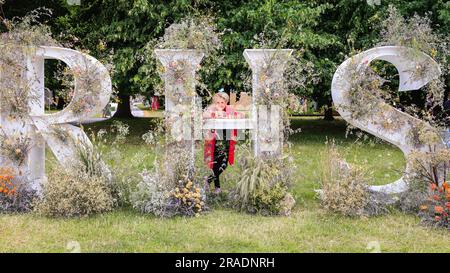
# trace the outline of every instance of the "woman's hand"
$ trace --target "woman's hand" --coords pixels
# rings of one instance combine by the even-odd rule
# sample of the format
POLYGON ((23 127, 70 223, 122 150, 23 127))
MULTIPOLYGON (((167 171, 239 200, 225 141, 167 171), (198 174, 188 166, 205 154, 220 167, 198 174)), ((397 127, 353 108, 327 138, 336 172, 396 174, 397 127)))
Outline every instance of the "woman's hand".
POLYGON ((224 111, 216 111, 215 113, 216 118, 226 118, 226 112, 224 111))
POLYGON ((216 108, 213 106, 209 106, 205 111, 203 114, 203 118, 215 118, 215 116, 216 108))

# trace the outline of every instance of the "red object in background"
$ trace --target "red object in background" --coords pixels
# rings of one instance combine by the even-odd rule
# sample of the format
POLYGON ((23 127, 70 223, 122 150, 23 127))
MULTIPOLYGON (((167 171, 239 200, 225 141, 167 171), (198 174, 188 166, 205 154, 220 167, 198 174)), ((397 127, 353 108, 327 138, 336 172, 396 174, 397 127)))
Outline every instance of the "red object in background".
POLYGON ((153 96, 151 100, 151 107, 153 111, 154 111, 158 110, 159 106, 159 104, 158 97, 154 96, 153 96))

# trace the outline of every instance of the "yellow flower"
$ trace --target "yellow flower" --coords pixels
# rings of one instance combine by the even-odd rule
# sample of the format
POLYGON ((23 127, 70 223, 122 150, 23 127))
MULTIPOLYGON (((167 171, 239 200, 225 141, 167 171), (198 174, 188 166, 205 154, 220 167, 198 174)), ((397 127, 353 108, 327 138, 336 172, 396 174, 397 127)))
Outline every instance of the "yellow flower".
POLYGON ((104 51, 106 49, 106 45, 105 44, 103 41, 99 41, 99 45, 98 43, 97 47, 100 51, 104 51))
POLYGON ((431 57, 433 57, 434 58, 437 54, 436 48, 435 50, 434 47, 431 51, 431 57))

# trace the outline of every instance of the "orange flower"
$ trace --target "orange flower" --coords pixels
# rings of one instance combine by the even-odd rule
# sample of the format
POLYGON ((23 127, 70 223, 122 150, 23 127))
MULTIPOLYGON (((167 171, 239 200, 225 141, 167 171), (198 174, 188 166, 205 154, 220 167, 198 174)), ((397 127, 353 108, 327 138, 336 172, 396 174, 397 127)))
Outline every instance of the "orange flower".
POLYGON ((431 183, 430 186, 431 190, 434 191, 435 191, 437 186, 433 183, 431 183))
POLYGON ((444 181, 442 185, 443 188, 447 190, 447 188, 448 190, 450 186, 448 185, 446 181, 444 181))
POLYGON ((450 210, 450 202, 447 202, 446 205, 447 209, 450 210))
POLYGON ((426 205, 421 205, 420 208, 420 210, 427 210, 428 208, 428 206, 426 205))
POLYGON ((441 206, 435 206, 434 209, 436 213, 441 214, 444 212, 444 208, 441 206))
POLYGON ((432 197, 435 201, 439 201, 440 199, 441 198, 437 195, 435 193, 432 197))
POLYGON ((13 195, 15 192, 15 187, 12 180, 14 179, 14 176, 12 175, 12 171, 11 169, 3 168, 0 167, 0 174, 1 172, 0 179, 0 193, 9 196, 13 195))

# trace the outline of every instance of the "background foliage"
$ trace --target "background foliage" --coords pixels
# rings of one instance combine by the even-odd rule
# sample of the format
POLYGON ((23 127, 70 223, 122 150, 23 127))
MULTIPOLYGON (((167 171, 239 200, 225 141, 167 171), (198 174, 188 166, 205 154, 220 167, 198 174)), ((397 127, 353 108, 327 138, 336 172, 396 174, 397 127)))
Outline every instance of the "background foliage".
MULTIPOLYGON (((70 41, 75 47, 88 49, 90 54, 100 59, 112 54, 115 68, 113 82, 120 100, 127 102, 129 96, 142 94, 148 97, 154 94, 158 78, 154 59, 144 58, 147 43, 163 35, 165 28, 187 16, 208 15, 215 17, 218 29, 223 32, 222 38, 223 48, 221 53, 224 58, 222 65, 216 66, 213 72, 203 74, 203 80, 212 92, 224 86, 225 90, 245 91, 241 75, 249 72, 242 54, 244 49, 255 47, 258 43, 254 36, 263 32, 284 47, 304 51, 303 57, 314 64, 319 80, 300 90, 292 90, 292 92, 314 99, 321 105, 331 105, 330 83, 335 69, 348 55, 377 44, 381 24, 388 14, 388 4, 395 6, 404 17, 411 17, 416 13, 421 16, 428 15, 435 30, 448 36, 450 21, 450 1, 442 0, 431 1, 423 0, 388 0, 374 1, 352 0, 311 0, 307 1, 287 0, 247 0, 243 1, 179 0, 82 0, 80 6, 70 5, 64 0, 5 0, 2 17, 10 18, 23 15, 37 7, 46 6, 54 11, 51 17, 41 19, 51 26, 55 36, 64 41, 70 41)), ((447 75, 446 81, 448 86, 449 80, 447 75)), ((6 30, 3 24, 1 30, 6 30)))

